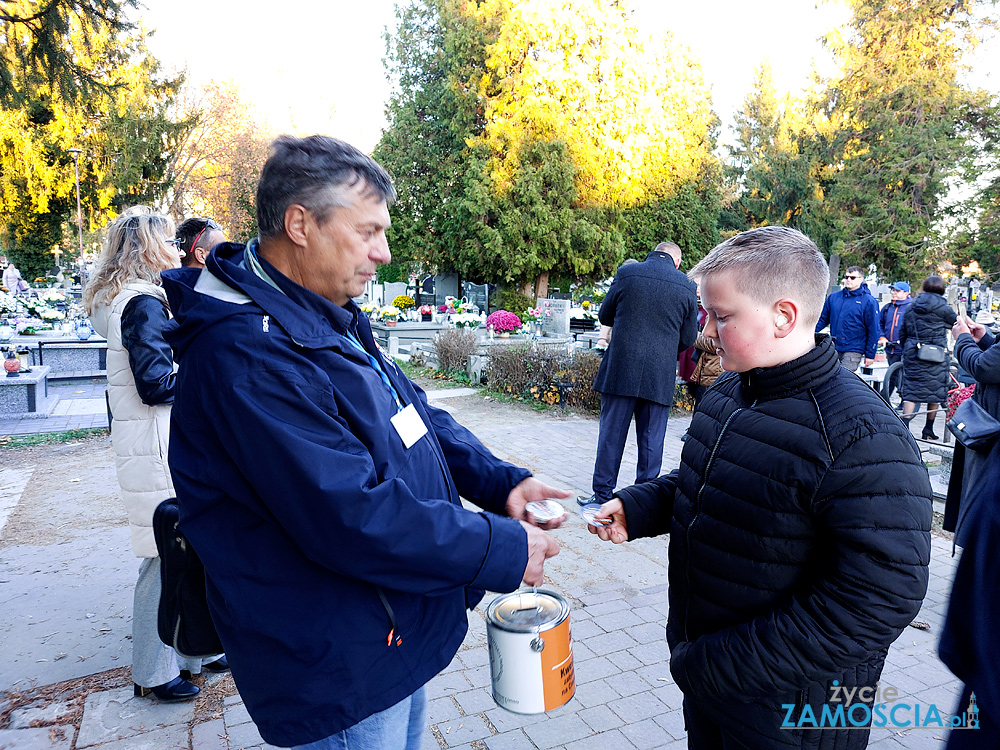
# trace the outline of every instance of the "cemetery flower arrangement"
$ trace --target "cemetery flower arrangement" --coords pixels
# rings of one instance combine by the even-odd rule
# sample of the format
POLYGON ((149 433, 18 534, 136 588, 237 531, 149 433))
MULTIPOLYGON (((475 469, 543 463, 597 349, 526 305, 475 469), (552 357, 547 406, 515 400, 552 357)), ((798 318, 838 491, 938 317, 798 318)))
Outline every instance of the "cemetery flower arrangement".
POLYGON ((541 310, 537 308, 528 308, 524 315, 527 322, 531 322, 538 321, 542 316, 541 310))
POLYGON ((397 320, 401 313, 400 308, 390 305, 389 306, 385 306, 380 309, 378 315, 380 320, 393 321, 397 320))
POLYGON ((415 306, 415 302, 413 298, 405 294, 396 296, 392 301, 392 305, 402 311, 409 309, 415 306))
POLYGON ((43 292, 39 295, 39 299, 44 302, 51 304, 56 304, 65 302, 65 294, 60 291, 50 289, 43 292))
POLYGON ((17 312, 18 304, 14 296, 5 292, 0 292, 0 314, 12 314, 17 312))
POLYGON ((38 314, 43 320, 51 322, 51 321, 64 319, 65 315, 61 312, 52 308, 44 308, 39 311, 38 314))
POLYGON ((425 305, 420 306, 418 311, 422 315, 432 315, 435 309, 430 305, 425 304, 425 305))
POLYGON ((586 311, 590 310, 591 304, 589 300, 583 300, 581 303, 582 308, 586 311))
POLYGON ((509 333, 521 329, 522 323, 519 317, 515 314, 505 310, 497 310, 489 315, 486 321, 486 326, 498 333, 509 333))
POLYGON ((949 394, 946 403, 946 420, 950 420, 954 416, 954 412, 962 402, 971 396, 975 391, 976 386, 974 383, 949 394))
POLYGON ((470 313, 458 313, 452 316, 451 321, 457 328, 475 328, 479 326, 481 322, 480 316, 470 313))
POLYGON ((377 317, 379 306, 374 303, 368 302, 361 305, 360 309, 370 318, 377 317))

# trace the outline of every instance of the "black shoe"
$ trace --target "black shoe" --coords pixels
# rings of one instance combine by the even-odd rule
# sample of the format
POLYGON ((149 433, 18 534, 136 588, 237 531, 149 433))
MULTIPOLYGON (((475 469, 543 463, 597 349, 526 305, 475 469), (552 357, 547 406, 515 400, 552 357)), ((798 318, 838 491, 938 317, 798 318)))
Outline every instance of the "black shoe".
MULTIPOLYGON (((202 669, 210 672, 219 673, 230 671, 230 666, 224 654, 223 656, 211 662, 202 665, 202 669)), ((194 675, 191 671, 184 669, 180 669, 180 676, 186 680, 191 680, 194 675)), ((195 674, 202 674, 200 672, 195 674)))
POLYGON ((596 497, 596 495, 589 496, 578 496, 576 501, 579 506, 584 506, 590 504, 601 504, 599 500, 596 497))
POLYGON ((167 683, 151 688, 134 684, 134 696, 139 697, 144 697, 151 694, 158 700, 162 702, 179 702, 193 699, 200 693, 201 689, 179 676, 167 683))
POLYGON ((929 440, 939 440, 938 436, 934 433, 932 427, 924 427, 921 435, 922 439, 929 440))
POLYGON ((224 655, 216 660, 203 665, 203 669, 211 672, 220 673, 230 671, 230 666, 226 657, 224 655))

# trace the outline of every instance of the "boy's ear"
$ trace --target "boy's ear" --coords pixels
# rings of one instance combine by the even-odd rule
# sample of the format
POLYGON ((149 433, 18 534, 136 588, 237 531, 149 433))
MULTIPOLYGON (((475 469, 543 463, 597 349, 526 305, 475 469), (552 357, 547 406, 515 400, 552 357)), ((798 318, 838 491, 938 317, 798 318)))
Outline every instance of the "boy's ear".
POLYGON ((778 301, 774 306, 774 316, 775 338, 783 338, 790 334, 795 328, 799 317, 798 304, 793 300, 785 298, 778 301))

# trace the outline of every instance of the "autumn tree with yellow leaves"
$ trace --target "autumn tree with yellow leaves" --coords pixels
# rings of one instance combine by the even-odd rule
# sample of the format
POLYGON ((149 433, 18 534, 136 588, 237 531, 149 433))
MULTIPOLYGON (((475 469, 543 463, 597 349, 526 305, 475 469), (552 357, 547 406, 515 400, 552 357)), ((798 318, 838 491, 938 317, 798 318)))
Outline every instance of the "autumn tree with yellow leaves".
POLYGON ((663 239, 673 239, 695 258, 715 244, 718 209, 718 165, 712 153, 716 120, 697 64, 667 34, 658 39, 639 33, 625 2, 549 0, 419 0, 398 9, 399 25, 388 43, 390 69, 399 76, 399 87, 389 105, 390 124, 375 153, 396 177, 400 198, 394 209, 393 251, 405 259, 458 270, 471 277, 520 283, 533 294, 545 294, 549 273, 587 278, 608 276, 627 255, 644 254, 663 239))

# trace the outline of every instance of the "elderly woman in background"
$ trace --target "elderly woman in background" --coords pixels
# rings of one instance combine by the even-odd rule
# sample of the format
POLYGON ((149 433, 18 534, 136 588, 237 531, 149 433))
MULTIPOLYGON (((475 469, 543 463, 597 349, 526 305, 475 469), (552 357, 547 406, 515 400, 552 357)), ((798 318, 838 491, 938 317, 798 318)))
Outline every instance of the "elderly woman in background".
POLYGON ((928 409, 925 424, 922 431, 922 439, 938 440, 933 428, 940 403, 944 402, 947 396, 950 359, 947 355, 947 331, 956 323, 957 315, 944 299, 945 283, 940 276, 933 275, 926 278, 921 288, 921 293, 910 306, 904 316, 899 342, 903 349, 903 382, 902 386, 903 412, 902 419, 908 424, 913 418, 917 403, 927 403, 928 409), (921 352, 922 347, 939 347, 942 351, 941 361, 937 362, 922 357, 921 352))
POLYGON ((180 266, 172 219, 140 206, 127 210, 108 226, 105 248, 83 296, 93 326, 108 341, 107 368, 117 475, 129 518, 131 543, 136 556, 142 559, 134 595, 132 672, 136 696, 151 694, 161 701, 192 700, 201 690, 182 677, 180 669, 199 674, 203 666, 213 672, 229 669, 225 658, 193 659, 181 658, 158 638, 157 613, 161 590, 159 558, 152 530, 152 514, 161 501, 175 496, 167 459, 170 411, 173 400, 175 369, 171 351, 161 332, 170 318, 166 297, 160 283, 160 271, 180 266))

